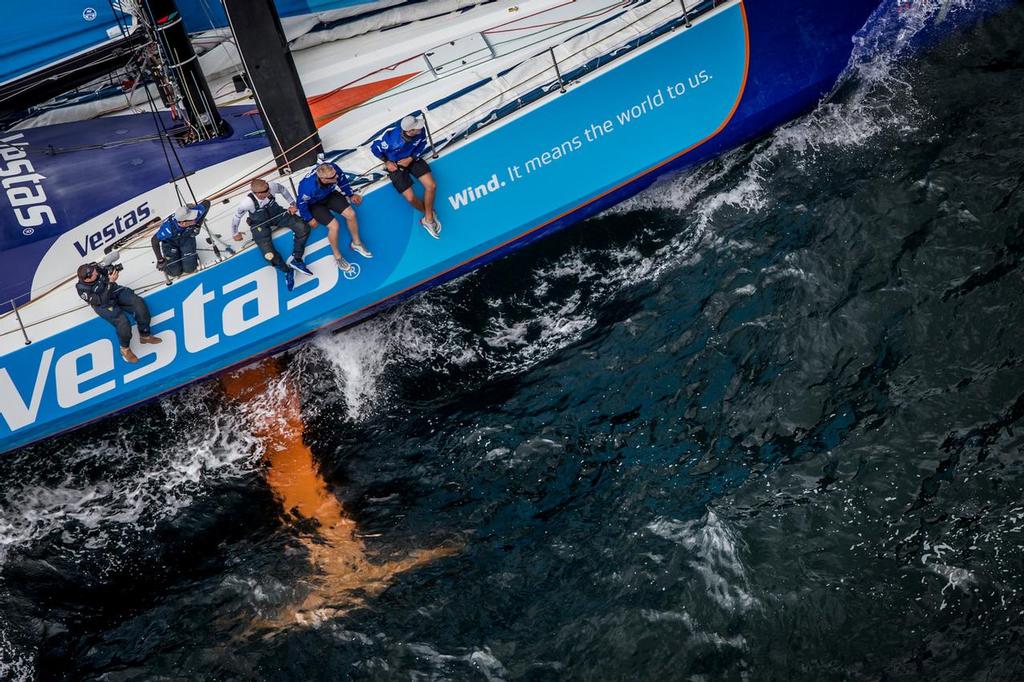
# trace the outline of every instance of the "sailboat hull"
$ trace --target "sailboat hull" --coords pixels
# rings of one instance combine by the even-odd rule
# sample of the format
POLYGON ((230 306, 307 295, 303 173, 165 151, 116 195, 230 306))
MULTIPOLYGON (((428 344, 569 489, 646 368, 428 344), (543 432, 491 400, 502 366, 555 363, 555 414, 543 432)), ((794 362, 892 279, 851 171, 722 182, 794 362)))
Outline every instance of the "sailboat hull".
MULTIPOLYGON (((812 106, 834 83, 849 59, 852 37, 876 6, 874 0, 860 0, 839 5, 795 1, 731 3, 659 40, 490 127, 430 163, 439 183, 438 212, 445 226, 440 241, 430 238, 407 203, 388 184, 370 190, 358 210, 362 235, 375 254, 371 261, 346 253, 361 268, 357 277, 347 279, 336 267, 322 227, 314 231, 305 257, 315 276, 298 275, 295 290, 287 292, 282 278, 253 248, 146 296, 161 345, 133 346, 141 361, 136 366, 122 362, 110 325, 94 318, 0 357, 0 451, 10 450, 79 426, 284 349, 317 331, 347 327, 417 292, 427 289, 600 211, 648 186, 660 174, 705 160, 759 135, 812 106)), ((291 234, 276 237, 278 251, 290 254, 291 234)))

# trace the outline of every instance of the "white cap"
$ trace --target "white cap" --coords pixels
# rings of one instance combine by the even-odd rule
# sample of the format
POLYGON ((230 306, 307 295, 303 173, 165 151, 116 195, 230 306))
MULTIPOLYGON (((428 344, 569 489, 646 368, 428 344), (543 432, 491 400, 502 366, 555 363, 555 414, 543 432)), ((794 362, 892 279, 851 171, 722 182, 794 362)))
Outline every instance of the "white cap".
POLYGON ((417 116, 407 115, 402 120, 400 125, 403 132, 407 132, 416 129, 420 129, 424 128, 424 122, 422 117, 417 116))
POLYGON ((174 214, 174 217, 177 222, 193 221, 197 220, 199 216, 199 210, 185 206, 177 208, 174 214))

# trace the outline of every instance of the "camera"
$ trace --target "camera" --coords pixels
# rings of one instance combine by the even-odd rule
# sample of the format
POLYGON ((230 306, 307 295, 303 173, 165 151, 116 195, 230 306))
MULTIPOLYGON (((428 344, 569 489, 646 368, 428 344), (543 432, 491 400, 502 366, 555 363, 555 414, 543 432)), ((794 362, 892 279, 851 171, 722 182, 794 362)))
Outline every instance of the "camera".
POLYGON ((96 266, 102 269, 109 277, 109 275, 123 270, 123 264, 116 262, 120 259, 120 255, 119 251, 113 250, 104 257, 96 266))

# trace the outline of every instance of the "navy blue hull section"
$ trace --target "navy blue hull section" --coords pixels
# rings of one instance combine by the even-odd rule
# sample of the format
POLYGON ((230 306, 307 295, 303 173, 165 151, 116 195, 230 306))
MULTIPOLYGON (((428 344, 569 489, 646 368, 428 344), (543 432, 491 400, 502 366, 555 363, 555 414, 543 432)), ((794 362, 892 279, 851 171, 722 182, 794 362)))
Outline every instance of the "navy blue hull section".
MULTIPOLYGON (((161 142, 157 132, 175 127, 167 113, 160 114, 159 124, 153 114, 136 114, 55 125, 0 134, 0 177, 5 192, 0 192, 0 301, 16 300, 20 305, 27 302, 33 278, 45 254, 60 236, 113 209, 158 188, 170 188, 171 179, 185 179, 178 184, 185 200, 192 201, 188 191, 189 177, 196 172, 250 152, 268 148, 260 117, 249 113, 250 107, 225 107, 221 112, 231 129, 229 137, 209 142, 171 148, 161 142)), ((102 258, 102 248, 148 218, 155 217, 156 206, 143 206, 140 198, 105 234, 100 226, 91 240, 84 234, 76 240, 79 248, 68 253, 71 268, 79 263, 102 258)))
MULTIPOLYGON (((416 226, 416 218, 389 186, 370 193, 360 210, 364 235, 382 235, 371 243, 376 255, 355 281, 340 279, 323 239, 315 233, 306 255, 317 276, 301 280, 293 293, 283 294, 271 268, 261 268, 258 254, 247 252, 148 298, 154 313, 154 333, 165 334, 162 346, 140 348, 148 355, 140 369, 121 366, 108 339, 110 331, 100 322, 83 326, 72 340, 55 339, 53 349, 35 348, 0 373, 19 397, 4 409, 10 431, 0 421, 0 450, 7 450, 88 422, 287 347, 318 330, 347 327, 407 297, 455 277, 636 194, 666 172, 706 160, 762 134, 812 107, 832 86, 849 59, 853 37, 876 7, 873 0, 854 1, 840 8, 829 2, 805 6, 796 0, 731 7, 602 76, 553 99, 537 110, 440 158, 434 166, 445 192, 467 188, 440 198, 446 233, 437 243, 416 226), (520 176, 521 151, 512 140, 545 140, 570 151, 529 160, 520 176), (565 186, 566 178, 583 178, 578 199, 537 196, 536 187, 565 186), (595 115, 593 104, 624 109, 646 95, 650 109, 632 123, 616 116, 614 108, 595 115), (632 158, 645 139, 655 138, 682 121, 680 139, 658 139, 664 149, 644 150, 646 162, 632 158), (522 193, 544 199, 531 205, 534 217, 524 224, 511 207, 523 206, 522 193), (680 91, 689 76, 691 87, 672 104, 668 77, 680 91), (587 139, 573 140, 572 132, 590 129, 587 139), (608 115, 606 138, 599 129, 601 115, 608 115), (475 200, 471 180, 480 181, 475 200), (40 392, 42 407, 32 401, 40 392)), ((288 235, 281 235, 279 249, 288 249, 288 235)))

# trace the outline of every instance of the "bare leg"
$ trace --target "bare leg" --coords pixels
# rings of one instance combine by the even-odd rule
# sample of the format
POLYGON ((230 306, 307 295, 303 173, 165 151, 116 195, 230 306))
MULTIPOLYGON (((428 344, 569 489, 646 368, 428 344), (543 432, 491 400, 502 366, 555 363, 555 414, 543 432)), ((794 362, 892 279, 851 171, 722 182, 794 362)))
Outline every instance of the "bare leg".
POLYGON ((328 239, 334 255, 337 258, 342 257, 338 243, 338 234, 339 224, 336 218, 330 221, 327 226, 328 232, 328 239))
POLYGON ((428 221, 435 222, 434 207, 434 203, 437 186, 432 174, 428 173, 419 178, 424 187, 425 191, 423 204, 425 205, 423 210, 428 221))
POLYGON ((402 193, 402 196, 418 211, 426 213, 423 201, 418 198, 415 194, 414 189, 410 187, 402 193))
MULTIPOLYGON (((342 214, 346 221, 348 230, 350 234, 352 242, 357 245, 362 245, 362 242, 360 238, 357 220, 355 212, 351 206, 345 209, 342 214)), ((336 218, 332 223, 337 224, 336 218)))

